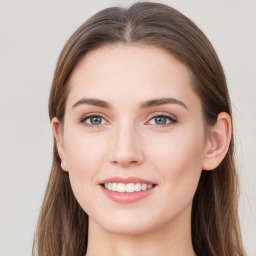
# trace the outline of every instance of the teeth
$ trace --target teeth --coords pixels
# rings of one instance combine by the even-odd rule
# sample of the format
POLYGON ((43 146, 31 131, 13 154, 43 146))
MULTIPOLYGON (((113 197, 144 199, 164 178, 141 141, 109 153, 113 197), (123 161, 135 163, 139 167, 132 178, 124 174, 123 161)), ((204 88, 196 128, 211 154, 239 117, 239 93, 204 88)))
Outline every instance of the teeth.
POLYGON ((136 183, 135 186, 135 191, 141 191, 141 184, 140 183, 136 183))
MULTIPOLYGON (((126 189, 126 185, 122 183, 118 183, 117 186, 117 192, 125 192, 126 189)), ((109 190, 111 190, 110 188, 109 190)))
POLYGON ((113 191, 120 192, 137 192, 144 191, 153 187, 153 184, 149 184, 135 183, 137 184, 131 183, 126 184, 122 183, 105 183, 104 185, 106 189, 113 191))
POLYGON ((112 183, 112 191, 117 191, 117 183, 112 183))
POLYGON ((147 188, 147 184, 142 184, 141 188, 144 192, 147 188))
POLYGON ((133 183, 128 183, 130 184, 126 184, 126 190, 124 191, 129 192, 134 192, 135 186, 133 183))

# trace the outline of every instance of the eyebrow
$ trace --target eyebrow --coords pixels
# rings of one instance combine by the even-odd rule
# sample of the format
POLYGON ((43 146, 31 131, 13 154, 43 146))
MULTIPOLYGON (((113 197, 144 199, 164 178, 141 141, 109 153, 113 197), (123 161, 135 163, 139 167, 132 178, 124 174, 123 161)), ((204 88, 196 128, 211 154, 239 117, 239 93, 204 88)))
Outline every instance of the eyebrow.
POLYGON ((161 105, 168 104, 177 104, 187 109, 189 108, 186 105, 186 104, 179 100, 175 98, 159 98, 161 99, 157 99, 149 100, 145 102, 140 105, 141 108, 148 108, 161 105))
MULTIPOLYGON (((185 103, 175 98, 162 98, 158 99, 154 99, 146 101, 140 104, 140 108, 144 108, 142 109, 158 106, 168 104, 177 104, 185 108, 185 109, 189 109, 188 108, 185 103)), ((107 102, 96 98, 82 98, 75 103, 72 108, 74 108, 80 105, 91 105, 99 107, 104 108, 110 109, 111 107, 107 102)))
POLYGON ((97 106, 99 107, 106 108, 111 108, 109 104, 105 101, 99 99, 93 98, 83 98, 79 100, 73 105, 72 109, 73 108, 74 108, 80 105, 85 105, 83 104, 97 106))

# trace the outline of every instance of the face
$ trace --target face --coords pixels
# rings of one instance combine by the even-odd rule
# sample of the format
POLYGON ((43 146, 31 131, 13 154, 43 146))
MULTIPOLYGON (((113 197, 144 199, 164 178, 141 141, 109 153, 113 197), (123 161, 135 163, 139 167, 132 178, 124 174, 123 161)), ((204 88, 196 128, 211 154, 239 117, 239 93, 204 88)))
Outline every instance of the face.
POLYGON ((69 172, 72 189, 79 203, 89 216, 89 219, 103 229, 113 232, 131 234, 147 232, 163 227, 186 223, 190 220, 192 200, 197 187, 207 146, 205 140, 204 125, 200 100, 192 88, 190 73, 187 67, 164 50, 151 46, 131 46, 119 44, 97 49, 87 54, 76 67, 72 74, 70 81, 70 91, 67 100, 63 131, 60 133, 59 152, 62 160, 66 162, 64 169, 69 172), (129 192, 120 192, 124 190, 129 192))

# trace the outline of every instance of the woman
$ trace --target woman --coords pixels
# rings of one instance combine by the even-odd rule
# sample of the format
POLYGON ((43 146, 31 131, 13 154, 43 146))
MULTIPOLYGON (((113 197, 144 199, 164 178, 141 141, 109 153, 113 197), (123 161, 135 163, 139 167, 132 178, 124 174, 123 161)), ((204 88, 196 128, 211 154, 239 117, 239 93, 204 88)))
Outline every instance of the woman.
POLYGON ((223 70, 218 58, 211 44, 203 33, 193 22, 173 8, 160 4, 144 2, 132 5, 129 9, 109 8, 97 13, 81 26, 71 37, 60 54, 53 80, 49 103, 49 113, 55 138, 52 170, 41 211, 34 243, 34 253, 40 255, 146 255, 189 255, 225 256, 245 255, 240 232, 237 208, 237 177, 233 156, 234 144, 232 132, 232 119, 229 95, 223 70))

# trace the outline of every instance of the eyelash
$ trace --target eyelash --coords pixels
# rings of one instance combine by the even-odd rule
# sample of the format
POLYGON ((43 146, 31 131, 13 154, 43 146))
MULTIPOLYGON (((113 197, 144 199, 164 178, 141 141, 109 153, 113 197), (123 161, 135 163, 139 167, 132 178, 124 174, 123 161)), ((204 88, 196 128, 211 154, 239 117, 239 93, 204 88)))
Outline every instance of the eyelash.
POLYGON ((169 122, 168 123, 159 125, 160 124, 156 125, 158 124, 153 124, 153 126, 158 127, 165 127, 173 124, 177 122, 177 118, 172 115, 165 113, 160 112, 160 113, 150 115, 149 117, 149 121, 148 119, 147 123, 151 120, 158 117, 163 117, 169 119, 169 122))
MULTIPOLYGON (((156 113, 158 114, 153 114, 149 116, 149 121, 148 119, 147 123, 151 120, 158 117, 161 117, 169 119, 169 122, 165 124, 151 124, 155 127, 165 127, 173 124, 177 122, 177 119, 173 116, 169 114, 163 113, 156 113)), ((81 123, 86 126, 90 128, 98 128, 98 127, 103 124, 96 125, 88 124, 85 121, 90 118, 95 117, 99 117, 104 119, 105 121, 106 119, 103 115, 96 113, 90 113, 90 114, 83 116, 79 121, 79 123, 81 123)), ((108 121, 105 122, 108 123, 108 121)))
POLYGON ((90 118, 94 117, 98 117, 102 118, 106 120, 106 118, 100 114, 96 113, 91 113, 87 115, 86 115, 81 118, 79 122, 86 126, 90 128, 96 128, 100 126, 102 124, 98 125, 91 125, 86 123, 85 121, 90 118))

